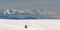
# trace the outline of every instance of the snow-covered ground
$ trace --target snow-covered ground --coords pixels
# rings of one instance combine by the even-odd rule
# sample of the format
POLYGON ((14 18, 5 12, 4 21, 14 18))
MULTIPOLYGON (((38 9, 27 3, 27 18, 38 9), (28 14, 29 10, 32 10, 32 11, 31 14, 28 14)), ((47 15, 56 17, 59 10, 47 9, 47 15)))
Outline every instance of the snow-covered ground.
POLYGON ((47 19, 43 20, 45 19, 41 20, 43 19, 39 20, 12 20, 4 19, 0 19, 0 30, 60 30, 60 20, 49 20, 47 19), (28 28, 24 28, 25 26, 23 25, 27 25, 28 28))

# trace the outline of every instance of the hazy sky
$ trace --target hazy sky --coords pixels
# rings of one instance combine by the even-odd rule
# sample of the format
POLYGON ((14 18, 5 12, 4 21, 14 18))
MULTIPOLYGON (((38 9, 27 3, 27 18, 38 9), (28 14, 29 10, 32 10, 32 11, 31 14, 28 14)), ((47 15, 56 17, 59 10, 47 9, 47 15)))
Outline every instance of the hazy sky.
POLYGON ((0 8, 53 8, 60 9, 60 0, 0 0, 0 8))

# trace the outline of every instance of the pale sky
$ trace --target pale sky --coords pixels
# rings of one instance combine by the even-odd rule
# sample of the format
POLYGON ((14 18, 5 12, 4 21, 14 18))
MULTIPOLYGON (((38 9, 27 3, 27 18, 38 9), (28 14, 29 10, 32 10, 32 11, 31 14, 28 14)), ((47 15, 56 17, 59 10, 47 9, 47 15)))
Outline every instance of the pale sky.
POLYGON ((60 9, 60 0, 0 0, 0 8, 47 8, 50 9, 48 8, 56 9, 60 9))

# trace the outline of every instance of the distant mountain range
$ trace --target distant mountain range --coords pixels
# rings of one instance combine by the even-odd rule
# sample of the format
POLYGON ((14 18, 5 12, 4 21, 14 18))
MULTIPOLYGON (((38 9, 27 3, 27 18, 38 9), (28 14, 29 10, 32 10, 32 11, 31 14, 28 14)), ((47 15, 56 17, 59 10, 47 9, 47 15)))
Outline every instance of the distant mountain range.
POLYGON ((0 9, 0 19, 60 19, 60 13, 59 13, 60 11, 58 10, 50 10, 38 9, 18 9, 20 10, 10 8, 8 9, 0 9), (57 14, 58 12, 59 14, 57 14))

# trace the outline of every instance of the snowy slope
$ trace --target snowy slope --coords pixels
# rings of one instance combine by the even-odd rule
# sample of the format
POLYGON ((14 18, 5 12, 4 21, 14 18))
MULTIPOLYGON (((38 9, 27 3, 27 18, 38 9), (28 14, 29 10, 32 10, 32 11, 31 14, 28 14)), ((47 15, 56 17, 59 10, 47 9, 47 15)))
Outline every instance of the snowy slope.
POLYGON ((60 20, 10 20, 0 19, 0 29, 13 30, 60 30, 60 20), (27 29, 23 27, 26 27, 24 25, 26 24, 28 28, 27 29))

